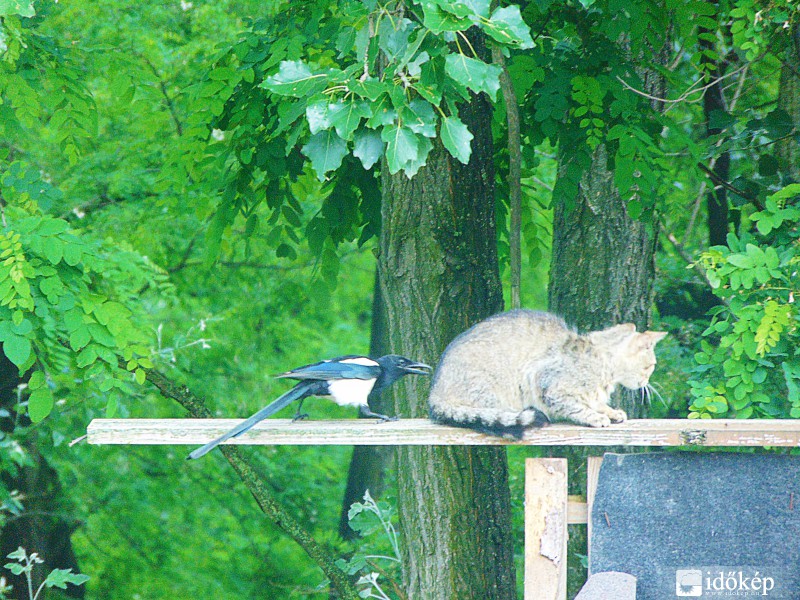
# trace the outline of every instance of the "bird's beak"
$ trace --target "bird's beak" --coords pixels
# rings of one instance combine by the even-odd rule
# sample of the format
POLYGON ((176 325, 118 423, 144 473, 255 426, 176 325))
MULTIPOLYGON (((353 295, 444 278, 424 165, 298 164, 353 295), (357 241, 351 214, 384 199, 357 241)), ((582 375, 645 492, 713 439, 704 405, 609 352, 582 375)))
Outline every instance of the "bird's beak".
POLYGON ((431 366, 424 363, 415 362, 402 367, 405 372, 409 374, 430 375, 432 370, 431 366))

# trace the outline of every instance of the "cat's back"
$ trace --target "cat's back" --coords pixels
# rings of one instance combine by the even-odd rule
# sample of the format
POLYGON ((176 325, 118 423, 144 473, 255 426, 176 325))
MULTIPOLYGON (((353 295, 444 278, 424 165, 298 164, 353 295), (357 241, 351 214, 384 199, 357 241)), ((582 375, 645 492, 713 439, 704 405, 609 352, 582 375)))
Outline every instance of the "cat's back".
POLYGON ((452 362, 463 368, 469 365, 473 370, 519 370, 522 366, 521 362, 531 362, 549 354, 574 334, 560 317, 549 313, 524 309, 518 309, 494 315, 478 323, 455 338, 444 352, 440 367, 446 369, 452 362))
POLYGON ((516 309, 494 315, 478 323, 455 338, 445 351, 445 355, 460 348, 481 344, 514 345, 518 344, 549 347, 554 343, 558 343, 570 336, 572 332, 562 318, 550 313, 525 309, 516 309))

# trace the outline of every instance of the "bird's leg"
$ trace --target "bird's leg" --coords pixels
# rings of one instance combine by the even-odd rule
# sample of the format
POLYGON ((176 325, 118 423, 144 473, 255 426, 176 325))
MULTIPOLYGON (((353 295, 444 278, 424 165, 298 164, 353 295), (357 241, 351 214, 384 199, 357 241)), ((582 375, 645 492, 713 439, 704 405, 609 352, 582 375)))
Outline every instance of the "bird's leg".
POLYGON ((301 409, 305 398, 300 398, 296 413, 291 421, 294 422, 308 418, 310 416, 306 413, 301 413, 301 409))
POLYGON ((379 419, 383 422, 394 421, 398 420, 398 416, 389 416, 377 413, 371 411, 368 405, 360 405, 360 411, 361 415, 365 417, 370 417, 379 419))

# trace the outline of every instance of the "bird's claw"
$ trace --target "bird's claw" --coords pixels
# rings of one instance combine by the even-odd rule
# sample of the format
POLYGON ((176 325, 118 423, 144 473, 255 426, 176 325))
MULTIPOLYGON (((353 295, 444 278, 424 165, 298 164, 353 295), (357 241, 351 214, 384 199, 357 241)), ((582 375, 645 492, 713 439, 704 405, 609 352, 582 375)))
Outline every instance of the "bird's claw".
POLYGON ((298 413, 292 418, 292 422, 295 422, 304 420, 310 417, 308 413, 298 413))

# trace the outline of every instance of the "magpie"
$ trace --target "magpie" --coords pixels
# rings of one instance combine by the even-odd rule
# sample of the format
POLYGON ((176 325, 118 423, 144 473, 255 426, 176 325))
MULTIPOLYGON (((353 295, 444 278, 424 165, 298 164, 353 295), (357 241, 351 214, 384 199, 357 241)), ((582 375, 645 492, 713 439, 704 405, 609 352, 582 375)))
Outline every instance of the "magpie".
POLYGON ((243 434, 259 422, 295 401, 300 401, 293 421, 309 416, 300 412, 304 399, 310 396, 330 396, 339 406, 358 406, 362 415, 366 417, 374 417, 384 421, 396 420, 396 418, 372 412, 368 404, 368 397, 372 391, 380 391, 407 374, 429 375, 432 368, 428 365, 402 356, 390 354, 376 359, 355 355, 343 356, 299 367, 278 375, 276 377, 299 380, 295 386, 270 404, 239 424, 227 433, 190 453, 188 459, 196 459, 206 454, 220 443, 243 434))

